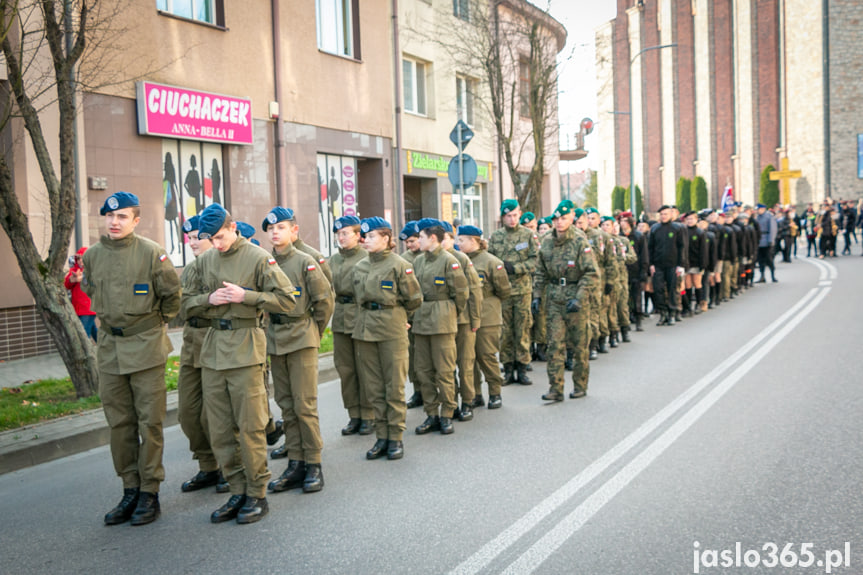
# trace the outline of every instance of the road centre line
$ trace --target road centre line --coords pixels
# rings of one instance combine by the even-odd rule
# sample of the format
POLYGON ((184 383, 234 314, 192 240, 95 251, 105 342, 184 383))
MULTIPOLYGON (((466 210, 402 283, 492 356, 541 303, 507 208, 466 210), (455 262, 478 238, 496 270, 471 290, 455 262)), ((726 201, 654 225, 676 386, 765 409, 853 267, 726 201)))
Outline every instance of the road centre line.
POLYGON ((648 446, 632 459, 627 465, 601 486, 574 510, 549 531, 503 571, 504 575, 522 575, 531 573, 537 568, 577 531, 679 438, 796 327, 819 305, 830 291, 830 287, 819 290, 818 294, 799 314, 794 317, 756 351, 648 446))
POLYGON ((728 370, 734 366, 773 332, 791 319, 817 295, 819 288, 812 288, 804 297, 735 352, 599 458, 594 461, 565 484, 534 507, 451 571, 451 575, 475 575, 485 568, 497 557, 535 527, 545 518, 575 496, 578 492, 622 457, 631 449, 668 420, 686 404, 728 370))

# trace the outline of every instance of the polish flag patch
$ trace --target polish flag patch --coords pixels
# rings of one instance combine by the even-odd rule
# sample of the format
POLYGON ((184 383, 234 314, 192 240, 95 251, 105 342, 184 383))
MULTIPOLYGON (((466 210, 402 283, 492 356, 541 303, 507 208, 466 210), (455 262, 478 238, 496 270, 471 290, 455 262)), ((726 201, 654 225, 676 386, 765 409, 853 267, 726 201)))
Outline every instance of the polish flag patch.
POLYGON ((310 265, 307 267, 307 271, 314 271, 316 270, 316 266, 314 265, 310 265))
POLYGON ((505 267, 502 265, 498 265, 496 269, 499 270, 501 270, 505 267))
POLYGON ((167 255, 163 253, 164 254, 161 254, 159 258, 160 262, 163 262, 167 259, 167 255))
POLYGON ((413 273, 413 269, 411 268, 409 268, 405 270, 406 275, 407 274, 411 274, 413 273))
POLYGON ((586 247, 584 250, 584 253, 589 253, 591 252, 591 248, 590 247, 586 247))
POLYGON ((318 260, 320 264, 323 264, 325 261, 325 257, 324 259, 323 257, 318 260))
POLYGON ((460 265, 457 263, 453 263, 451 267, 453 268, 451 269, 459 269, 460 265))
POLYGON ((268 258, 268 265, 269 263, 271 265, 276 264, 276 260, 273 258, 268 258))

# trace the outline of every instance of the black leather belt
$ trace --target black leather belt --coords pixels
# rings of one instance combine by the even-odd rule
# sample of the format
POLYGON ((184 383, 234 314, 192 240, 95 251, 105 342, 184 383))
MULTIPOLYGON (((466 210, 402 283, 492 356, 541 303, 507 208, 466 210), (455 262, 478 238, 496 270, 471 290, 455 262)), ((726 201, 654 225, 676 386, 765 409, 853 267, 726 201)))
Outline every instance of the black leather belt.
POLYGON ((306 319, 310 317, 308 313, 301 316, 290 316, 285 314, 271 313, 269 315, 271 323, 276 324, 286 324, 295 323, 306 319))
POLYGON ((199 317, 191 317, 186 320, 186 325, 187 325, 193 328, 209 328, 212 324, 212 320, 207 318, 199 317))
POLYGON ((259 326, 259 321, 255 318, 233 318, 231 319, 215 319, 211 320, 211 328, 218 330, 234 330, 246 328, 254 328, 259 326))
POLYGON ((389 305, 383 304, 376 302, 363 302, 362 307, 368 310, 372 310, 374 311, 386 309, 391 309, 395 307, 394 305, 389 305))
POLYGON ((343 304, 350 304, 355 302, 354 296, 350 295, 343 295, 337 297, 337 302, 343 304))
POLYGON ((130 327, 117 327, 105 326, 112 336, 125 337, 136 335, 154 328, 162 324, 161 318, 157 316, 152 316, 130 327))

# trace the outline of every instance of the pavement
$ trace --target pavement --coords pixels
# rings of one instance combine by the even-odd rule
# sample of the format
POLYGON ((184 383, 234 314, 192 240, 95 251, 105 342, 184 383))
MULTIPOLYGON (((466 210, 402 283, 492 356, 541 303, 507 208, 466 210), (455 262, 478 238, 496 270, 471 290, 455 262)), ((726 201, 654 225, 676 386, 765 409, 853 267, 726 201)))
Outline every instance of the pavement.
MULTIPOLYGON (((107 444, 109 440, 108 428, 103 411, 97 409, 11 430, 0 432, 0 475, 92 449, 107 444)), ((68 373, 59 354, 55 353, 0 363, 0 387, 5 388, 17 386, 42 379, 67 377, 68 373)), ((338 378, 331 353, 324 353, 319 357, 319 382, 323 383, 338 378)), ((177 391, 168 392, 166 417, 164 428, 177 424, 177 391)), ((180 355, 182 347, 182 329, 175 329, 168 333, 174 348, 172 355, 180 355)), ((278 407, 271 401, 271 409, 279 413, 278 407)))

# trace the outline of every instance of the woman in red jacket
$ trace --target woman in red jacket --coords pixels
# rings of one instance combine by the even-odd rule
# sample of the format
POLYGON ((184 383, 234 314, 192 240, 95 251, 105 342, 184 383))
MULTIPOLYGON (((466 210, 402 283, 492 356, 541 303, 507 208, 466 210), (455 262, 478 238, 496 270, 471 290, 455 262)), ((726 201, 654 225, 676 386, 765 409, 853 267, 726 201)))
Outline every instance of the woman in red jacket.
POLYGON ((96 314, 91 309, 91 301, 89 297, 81 288, 80 284, 83 277, 83 264, 82 257, 88 248, 83 247, 78 250, 77 254, 69 259, 72 266, 66 276, 64 282, 65 288, 69 291, 72 303, 76 313, 81 321, 87 335, 92 338, 95 342, 97 338, 97 328, 95 318, 96 314))

